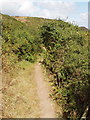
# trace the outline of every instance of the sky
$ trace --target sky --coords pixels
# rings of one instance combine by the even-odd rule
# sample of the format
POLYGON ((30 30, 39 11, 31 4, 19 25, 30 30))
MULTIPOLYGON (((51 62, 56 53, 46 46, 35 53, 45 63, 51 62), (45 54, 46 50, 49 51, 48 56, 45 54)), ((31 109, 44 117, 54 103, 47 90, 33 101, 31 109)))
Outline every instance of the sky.
POLYGON ((59 18, 65 21, 67 21, 80 26, 84 26, 88 28, 88 0, 72 0, 74 1, 66 0, 0 0, 0 12, 4 14, 6 14, 12 16, 26 16, 37 17, 41 17, 45 18, 54 19, 59 18))

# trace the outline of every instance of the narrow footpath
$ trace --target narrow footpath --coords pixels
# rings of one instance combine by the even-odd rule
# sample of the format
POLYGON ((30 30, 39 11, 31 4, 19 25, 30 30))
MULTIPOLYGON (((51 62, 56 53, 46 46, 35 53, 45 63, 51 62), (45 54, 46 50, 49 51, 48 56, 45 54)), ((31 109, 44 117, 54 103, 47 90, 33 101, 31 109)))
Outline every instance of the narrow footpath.
POLYGON ((35 79, 37 86, 37 93, 39 98, 41 114, 40 113, 40 118, 55 118, 55 113, 54 109, 53 104, 50 97, 49 96, 49 90, 47 84, 46 86, 46 81, 44 79, 43 71, 40 63, 37 63, 35 66, 35 79))

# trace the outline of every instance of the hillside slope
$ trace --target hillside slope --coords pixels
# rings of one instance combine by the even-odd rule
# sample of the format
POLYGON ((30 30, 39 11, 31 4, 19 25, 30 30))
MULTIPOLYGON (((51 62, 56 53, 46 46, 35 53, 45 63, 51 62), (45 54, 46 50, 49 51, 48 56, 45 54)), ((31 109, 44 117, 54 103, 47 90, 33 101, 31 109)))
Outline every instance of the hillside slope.
POLYGON ((65 22, 61 20, 53 20, 40 18, 28 17, 11 17, 7 15, 2 15, 2 19, 1 23, 2 27, 2 56, 3 62, 2 66, 3 70, 3 77, 5 74, 6 78, 3 81, 4 88, 3 89, 5 90, 7 85, 9 88, 12 79, 10 76, 12 73, 12 71, 16 72, 15 69, 18 69, 19 63, 24 61, 26 64, 26 60, 27 61, 31 63, 36 62, 41 53, 42 56, 43 54, 43 60, 42 62, 45 66, 53 76, 53 92, 54 92, 51 96, 57 101, 58 105, 62 105, 63 111, 63 115, 65 119, 70 118, 76 119, 80 119, 84 112, 87 107, 89 108, 90 100, 90 92, 89 94, 90 86, 90 80, 88 79, 90 76, 88 70, 88 40, 89 34, 88 36, 88 31, 84 30, 83 30, 77 26, 75 26, 72 24, 65 22))
POLYGON ((43 63, 45 64, 46 68, 50 70, 54 76, 55 90, 56 94, 55 98, 57 99, 57 103, 63 105, 63 113, 64 117, 68 118, 79 119, 83 114, 85 110, 89 104, 89 99, 90 93, 89 95, 90 86, 88 78, 89 77, 88 70, 88 30, 84 29, 81 27, 75 26, 72 24, 65 22, 61 20, 51 20, 40 18, 26 17, 28 18, 23 17, 19 17, 19 19, 17 17, 15 18, 19 20, 22 22, 24 22, 28 27, 29 25, 32 32, 32 33, 35 37, 35 34, 39 39, 41 36, 42 40, 41 38, 43 44, 46 49, 43 63))

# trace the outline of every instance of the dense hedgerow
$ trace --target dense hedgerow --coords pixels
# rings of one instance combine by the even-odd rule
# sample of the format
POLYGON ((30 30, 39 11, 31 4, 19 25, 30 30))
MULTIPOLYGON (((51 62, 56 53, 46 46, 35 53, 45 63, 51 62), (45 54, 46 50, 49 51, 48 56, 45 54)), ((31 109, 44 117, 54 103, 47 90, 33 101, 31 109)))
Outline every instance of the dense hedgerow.
POLYGON ((42 26, 41 31, 42 31, 41 35, 44 44, 47 49, 45 56, 44 63, 49 70, 55 75, 55 77, 57 80, 59 87, 56 86, 57 90, 57 95, 58 93, 57 99, 59 104, 63 103, 62 104, 63 108, 64 117, 68 118, 70 117, 73 119, 77 119, 81 117, 87 106, 89 106, 90 102, 90 92, 89 94, 90 88, 90 83, 88 69, 88 33, 87 31, 83 31, 77 26, 61 21, 59 22, 46 23, 46 24, 42 26))

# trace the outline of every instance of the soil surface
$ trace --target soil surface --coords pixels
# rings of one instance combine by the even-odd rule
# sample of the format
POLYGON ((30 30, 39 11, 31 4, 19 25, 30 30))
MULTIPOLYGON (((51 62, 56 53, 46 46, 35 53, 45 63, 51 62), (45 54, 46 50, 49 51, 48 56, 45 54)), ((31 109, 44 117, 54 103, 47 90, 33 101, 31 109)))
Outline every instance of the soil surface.
POLYGON ((37 86, 37 93, 39 98, 39 102, 41 111, 40 118, 55 118, 55 113, 53 104, 50 97, 49 96, 50 91, 49 90, 45 80, 44 79, 43 71, 40 63, 37 63, 35 67, 35 79, 37 86))

